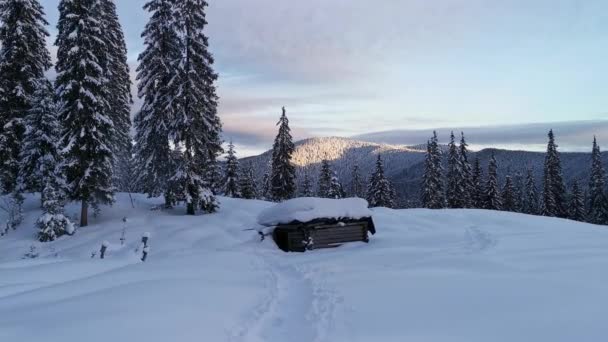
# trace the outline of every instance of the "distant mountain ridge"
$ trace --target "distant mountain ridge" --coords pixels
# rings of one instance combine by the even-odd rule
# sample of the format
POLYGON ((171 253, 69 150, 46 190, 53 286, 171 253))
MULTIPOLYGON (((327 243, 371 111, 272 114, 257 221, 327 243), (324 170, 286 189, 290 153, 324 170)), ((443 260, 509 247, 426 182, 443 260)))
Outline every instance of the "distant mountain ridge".
MULTIPOLYGON (((359 166, 362 176, 367 179, 372 171, 378 154, 382 155, 385 165, 385 172, 395 186, 402 206, 416 206, 419 196, 421 179, 424 168, 424 159, 427 146, 423 144, 412 146, 383 144, 347 138, 332 137, 307 139, 297 142, 293 158, 299 183, 303 180, 304 174, 308 173, 311 179, 315 184, 319 173, 320 164, 323 159, 328 159, 347 191, 349 187, 352 169, 355 164, 359 166)), ((508 174, 514 176, 518 172, 524 173, 528 168, 533 169, 540 189, 545 153, 539 152, 516 151, 496 149, 484 149, 477 152, 471 152, 470 158, 471 162, 478 156, 484 172, 492 152, 496 156, 499 167, 499 176, 502 180, 508 174)), ((564 178, 568 185, 575 179, 579 180, 582 186, 586 187, 588 181, 591 158, 591 153, 568 153, 561 153, 564 178)), ((257 156, 240 159, 242 164, 251 163, 260 185, 264 173, 268 170, 271 157, 271 150, 257 156)), ((604 152, 602 156, 604 164, 608 169, 608 153, 604 152)))

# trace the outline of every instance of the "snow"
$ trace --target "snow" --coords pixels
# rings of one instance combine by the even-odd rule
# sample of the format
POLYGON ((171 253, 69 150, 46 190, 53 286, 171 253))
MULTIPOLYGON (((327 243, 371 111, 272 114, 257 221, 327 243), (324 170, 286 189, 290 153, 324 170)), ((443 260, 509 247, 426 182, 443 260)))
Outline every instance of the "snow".
POLYGON ((275 226, 279 224, 287 224, 295 221, 302 222, 308 222, 315 219, 324 218, 338 219, 345 218, 359 219, 372 216, 372 212, 368 207, 367 201, 359 198, 335 199, 330 199, 307 197, 309 198, 299 198, 288 200, 266 209, 260 213, 257 220, 259 225, 266 226, 275 226))
MULTIPOLYGON (((608 281, 608 228, 558 219, 479 210, 403 210, 375 209, 371 211, 378 233, 367 243, 353 243, 338 248, 301 253, 283 253, 270 238, 260 242, 256 232, 251 230, 261 212, 274 210, 272 203, 223 198, 220 213, 204 216, 185 216, 183 207, 165 211, 149 210, 162 204, 163 200, 134 195, 135 210, 126 194, 119 194, 114 208, 102 207, 102 213, 74 234, 45 244, 35 242, 35 221, 40 215, 39 198, 27 197, 24 224, 0 240, 0 341, 45 342, 150 341, 278 342, 457 341, 477 342, 548 341, 604 341, 608 299, 605 285, 608 281), (153 234, 153 247, 145 263, 141 262, 141 236, 146 232, 153 234), (104 259, 90 257, 106 239, 110 245, 104 259), (119 243, 123 230, 122 218, 128 215, 130 220, 124 247, 119 243), (21 259, 34 246, 38 258, 21 259)), ((78 205, 68 206, 66 216, 76 217, 78 205)))

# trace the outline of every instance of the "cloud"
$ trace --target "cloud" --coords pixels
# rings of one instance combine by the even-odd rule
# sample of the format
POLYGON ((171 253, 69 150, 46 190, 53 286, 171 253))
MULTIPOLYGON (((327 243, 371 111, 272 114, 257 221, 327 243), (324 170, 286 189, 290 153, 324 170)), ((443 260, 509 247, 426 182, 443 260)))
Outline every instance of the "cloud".
MULTIPOLYGON (((590 151, 593 136, 597 136, 599 142, 608 146, 608 120, 599 120, 597 121, 579 121, 544 123, 487 126, 483 127, 458 127, 436 128, 441 143, 448 143, 450 131, 454 131, 456 135, 464 132, 468 143, 475 148, 495 147, 513 149, 542 150, 546 149, 547 134, 549 129, 553 129, 558 143, 562 151, 590 151)), ((423 130, 396 130, 358 135, 353 138, 379 143, 413 145, 426 142, 432 134, 433 128, 423 130)))

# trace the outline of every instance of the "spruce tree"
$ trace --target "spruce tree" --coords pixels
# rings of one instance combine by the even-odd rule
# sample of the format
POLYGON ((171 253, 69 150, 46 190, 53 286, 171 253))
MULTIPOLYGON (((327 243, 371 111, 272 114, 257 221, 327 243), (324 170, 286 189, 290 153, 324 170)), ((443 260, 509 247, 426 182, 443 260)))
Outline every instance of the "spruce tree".
POLYGON ((483 184, 483 176, 479 158, 476 158, 474 163, 472 177, 471 202, 473 208, 481 209, 485 208, 485 188, 483 184))
POLYGON ((362 198, 364 190, 363 189, 363 181, 360 174, 360 170, 358 164, 354 164, 352 171, 352 175, 350 191, 350 195, 351 197, 355 197, 362 198))
POLYGON ((543 210, 542 214, 546 216, 552 216, 566 218, 568 213, 566 205, 566 190, 562 174, 561 162, 555 141, 553 132, 551 129, 548 135, 549 140, 547 150, 544 167, 543 188, 543 210))
POLYGON ((214 60, 209 50, 209 41, 204 32, 207 25, 205 10, 208 5, 205 0, 182 0, 174 2, 173 12, 180 39, 180 56, 176 73, 169 83, 177 90, 177 96, 172 99, 176 106, 169 124, 169 135, 173 140, 174 144, 181 152, 182 157, 170 181, 178 185, 178 197, 183 199, 187 206, 187 214, 194 215, 197 206, 208 212, 214 211, 217 206, 217 202, 210 188, 210 183, 205 174, 206 165, 200 165, 215 158, 222 152, 221 141, 221 122, 217 114, 217 99, 215 83, 218 77, 212 67, 214 60))
POLYGON ((597 224, 608 224, 608 197, 605 191, 605 180, 606 174, 601 159, 601 153, 600 148, 595 137, 594 138, 591 159, 591 169, 589 185, 589 208, 587 217, 589 222, 597 224))
POLYGON ((26 129, 24 122, 25 115, 31 110, 35 91, 43 86, 44 74, 51 66, 51 57, 46 45, 46 39, 49 35, 45 28, 48 23, 45 18, 44 9, 37 0, 2 0, 0 4, 0 171, 0 181, 5 192, 12 192, 16 186, 20 162, 20 149, 26 129))
MULTIPOLYGON (((60 136, 60 127, 57 113, 57 109, 54 100, 54 90, 52 84, 48 81, 41 81, 39 87, 33 96, 32 103, 32 107, 25 118, 25 124, 26 130, 20 157, 21 161, 20 173, 20 177, 23 181, 24 190, 31 192, 39 192, 43 194, 43 189, 50 179, 56 177, 56 168, 60 160, 60 152, 58 149, 58 143, 60 136)), ((44 196, 42 196, 42 202, 44 202, 44 196)))
POLYGON ((501 196, 502 200, 502 210, 506 211, 515 212, 517 211, 517 204, 515 187, 512 180, 511 176, 506 176, 505 182, 501 196))
POLYGON ((318 185, 317 196, 321 198, 335 198, 331 195, 335 195, 334 173, 332 169, 328 160, 323 160, 322 163, 318 180, 318 185))
POLYGON ((517 171, 515 175, 514 180, 515 199, 516 205, 516 210, 514 211, 521 213, 523 212, 524 201, 525 197, 525 189, 524 178, 521 172, 517 171))
POLYGON ((307 171, 304 175, 304 179, 302 184, 302 188, 300 192, 300 196, 303 197, 312 197, 314 196, 312 184, 308 173, 307 171))
POLYGON ((176 163, 169 139, 169 125, 176 110, 176 103, 175 99, 179 90, 175 85, 174 77, 177 73, 178 62, 181 56, 180 41, 174 15, 173 0, 151 0, 144 5, 144 10, 150 13, 150 18, 142 34, 144 39, 145 49, 138 57, 139 65, 137 69, 138 95, 143 102, 140 111, 136 114, 134 122, 136 130, 136 161, 138 178, 137 182, 142 191, 152 198, 164 194, 166 207, 171 207, 173 203, 173 193, 170 179, 175 172, 176 163))
POLYGON ((283 106, 282 111, 282 115, 278 123, 279 131, 275 139, 272 152, 272 165, 270 177, 270 196, 273 201, 280 202, 292 198, 295 193, 295 168, 291 161, 295 148, 289 126, 289 121, 287 117, 285 108, 283 106))
POLYGON ((114 164, 116 183, 118 190, 128 192, 133 191, 133 151, 130 133, 131 127, 131 120, 130 115, 132 102, 130 72, 127 57, 127 48, 123 32, 118 17, 114 0, 100 0, 101 8, 101 18, 104 28, 104 37, 108 52, 105 70, 106 70, 107 85, 110 96, 108 100, 110 108, 108 114, 112 119, 114 124, 112 142, 115 157, 114 164))
POLYGON ((326 197, 328 198, 335 199, 340 199, 346 197, 345 190, 344 192, 343 186, 336 173, 332 170, 332 175, 330 184, 329 191, 326 197))
POLYGON ((538 191, 534 177, 532 169, 528 169, 526 175, 524 197, 524 202, 522 210, 525 214, 538 215, 540 212, 538 191))
POLYGON ((232 141, 228 144, 228 155, 226 159, 225 174, 224 179, 223 194, 228 197, 240 198, 241 195, 239 189, 239 165, 235 150, 232 141))
POLYGON ((448 167, 446 175, 446 192, 447 208, 462 208, 462 197, 463 189, 460 188, 460 182, 459 182, 461 170, 460 169, 460 159, 458 153, 458 148, 455 141, 455 137, 453 132, 451 132, 450 139, 448 146, 448 167))
POLYGON ((118 156, 115 162, 115 184, 118 191, 130 193, 140 192, 141 188, 139 187, 137 174, 138 168, 136 158, 134 154, 135 147, 132 142, 125 146, 124 145, 124 150, 117 151, 118 156))
POLYGON ((108 100, 110 96, 104 68, 108 53, 104 35, 106 30, 99 18, 101 11, 99 0, 61 0, 59 7, 60 16, 58 24, 57 49, 57 66, 56 92, 60 103, 59 114, 63 128, 61 143, 65 158, 64 171, 67 178, 68 194, 69 199, 82 202, 80 226, 88 225, 88 205, 108 204, 113 202, 114 189, 112 184, 113 172, 114 151, 112 142, 113 118, 108 112, 110 107, 108 100))
POLYGON ((370 179, 367 195, 367 200, 371 208, 372 207, 380 207, 393 208, 395 205, 394 200, 395 198, 393 188, 391 184, 384 174, 384 167, 382 159, 380 155, 378 156, 375 170, 370 179))
POLYGON ((569 218, 572 220, 584 222, 586 220, 585 207, 585 202, 584 195, 579 185, 578 181, 575 180, 572 184, 570 195, 569 208, 569 218))
POLYGON ((257 192, 254 174, 252 165, 249 162, 246 167, 242 169, 241 174, 239 177, 239 190, 241 198, 248 199, 253 199, 257 198, 257 192))
POLYGON ((485 208, 491 210, 502 210, 503 205, 499 188, 498 179, 497 168, 497 161, 495 157, 494 153, 492 153, 489 163, 488 168, 488 176, 486 188, 486 201, 485 208))
POLYGON ((208 181, 210 189, 214 195, 220 194, 223 190, 223 176, 221 168, 219 164, 215 158, 214 158, 204 163, 205 169, 206 178, 208 181))
POLYGON ((443 172, 443 168, 441 162, 441 152, 439 146, 436 132, 433 132, 433 137, 427 142, 427 152, 425 160, 425 168, 423 177, 422 192, 422 200, 424 208, 437 209, 444 208, 446 203, 442 178, 443 172))
POLYGON ((472 197, 474 190, 473 177, 473 173, 471 165, 468 156, 469 154, 468 149, 468 145, 466 142, 465 137, 463 132, 461 132, 461 138, 459 148, 459 162, 461 171, 459 179, 460 184, 460 188, 463 189, 462 198, 462 203, 464 208, 469 208, 473 207, 473 201, 472 197))
POLYGON ((63 197, 56 181, 56 179, 51 178, 47 178, 43 190, 43 200, 42 205, 43 213, 38 219, 36 223, 39 230, 38 235, 38 240, 44 242, 53 241, 66 234, 72 235, 74 231, 73 223, 63 214, 63 197))

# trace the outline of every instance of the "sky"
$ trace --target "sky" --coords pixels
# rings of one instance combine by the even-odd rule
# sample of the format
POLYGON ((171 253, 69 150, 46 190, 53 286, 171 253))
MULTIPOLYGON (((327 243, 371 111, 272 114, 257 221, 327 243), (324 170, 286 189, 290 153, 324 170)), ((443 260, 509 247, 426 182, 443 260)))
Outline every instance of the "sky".
MULTIPOLYGON (((518 138, 517 129, 501 138, 500 127, 536 127, 555 128, 558 139, 562 128, 569 128, 560 146, 567 150, 581 150, 595 133, 608 144, 608 58, 608 2, 589 0, 439 0, 319 0, 297 1, 275 0, 209 0, 207 32, 219 75, 218 88, 225 140, 233 139, 242 157, 271 148, 282 106, 286 106, 295 139, 318 136, 349 136, 396 130, 430 133, 435 128, 467 128, 491 126, 499 136, 491 142, 471 141, 472 145, 518 146, 525 149, 537 149, 546 139, 544 133, 531 141, 518 138)), ((129 59, 134 70, 143 45, 140 35, 149 15, 141 9, 146 0, 116 0, 129 49, 129 59)), ((51 24, 50 31, 54 35, 59 0, 41 0, 51 24)))

